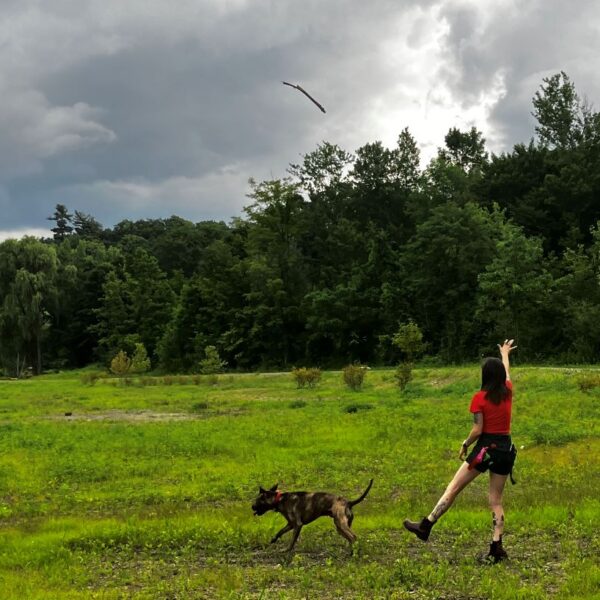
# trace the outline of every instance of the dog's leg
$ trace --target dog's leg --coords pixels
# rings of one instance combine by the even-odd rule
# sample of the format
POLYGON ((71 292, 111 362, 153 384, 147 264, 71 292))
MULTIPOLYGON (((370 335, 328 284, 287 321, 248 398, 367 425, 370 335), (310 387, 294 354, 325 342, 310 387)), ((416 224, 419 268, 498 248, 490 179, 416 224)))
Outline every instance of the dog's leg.
POLYGON ((289 523, 281 529, 271 540, 270 543, 272 544, 276 542, 282 535, 294 529, 293 525, 289 523))
POLYGON ((351 528, 353 522, 354 516, 350 509, 348 510, 346 514, 348 521, 348 526, 351 528))
POLYGON ((356 541, 357 537, 354 533, 350 528, 348 523, 345 519, 341 519, 335 518, 334 520, 337 531, 346 539, 348 540, 351 545, 356 541))
POLYGON ((303 525, 299 525, 294 527, 294 533, 292 541, 290 545, 287 550, 287 552, 291 552, 293 549, 296 543, 301 531, 303 525))

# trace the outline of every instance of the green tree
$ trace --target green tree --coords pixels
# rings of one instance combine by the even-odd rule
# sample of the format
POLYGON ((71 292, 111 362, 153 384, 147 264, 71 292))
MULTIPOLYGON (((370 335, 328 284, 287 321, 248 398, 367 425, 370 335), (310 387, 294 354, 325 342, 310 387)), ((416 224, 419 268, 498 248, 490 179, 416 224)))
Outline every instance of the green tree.
POLYGON ((393 176, 395 181, 403 191, 408 192, 414 191, 418 184, 421 176, 420 167, 420 151, 416 140, 410 133, 408 128, 404 128, 399 135, 396 148, 392 151, 393 169, 393 176))
POLYGON ((134 353, 131 359, 130 370, 131 373, 144 373, 150 370, 151 366, 151 362, 146 350, 145 346, 141 343, 136 343, 134 353))
POLYGON ((393 335, 392 344, 398 348, 404 355, 407 360, 411 362, 417 358, 425 349, 425 344, 423 341, 423 335, 417 324, 412 321, 409 321, 400 325, 398 331, 393 335))
POLYGON ((563 360, 582 362, 596 362, 600 354, 600 223, 592 230, 593 244, 587 248, 581 245, 574 249, 567 249, 561 261, 562 273, 557 277, 551 302, 560 312, 559 318, 554 319, 558 333, 557 347, 561 349, 563 360))
POLYGON ((353 156, 336 145, 324 141, 316 150, 303 156, 302 164, 290 164, 288 172, 298 180, 300 187, 308 191, 312 198, 322 193, 328 188, 334 188, 344 181, 346 169, 353 161, 353 156))
POLYGON ((487 347, 494 347, 495 340, 513 337, 518 341, 524 359, 536 359, 547 350, 546 335, 552 336, 551 328, 546 324, 553 322, 550 302, 553 279, 547 267, 540 239, 526 237, 521 229, 509 223, 502 225, 496 244, 496 255, 485 267, 478 277, 478 288, 476 318, 484 333, 484 341, 487 347))
POLYGON ((434 208, 426 220, 418 224, 414 236, 404 249, 401 259, 403 271, 406 275, 405 284, 413 308, 411 317, 421 324, 427 337, 432 343, 432 350, 439 353, 444 360, 451 362, 472 356, 471 344, 475 333, 473 319, 476 307, 476 293, 479 274, 494 257, 496 249, 496 241, 503 219, 500 213, 490 213, 470 202, 463 207, 448 203, 434 208))
POLYGON ((202 356, 203 349, 208 345, 218 346, 225 353, 228 363, 234 366, 254 366, 251 352, 247 351, 247 332, 251 324, 246 322, 246 309, 245 294, 248 290, 245 269, 233 246, 221 240, 217 240, 207 247, 203 253, 202 273, 186 281, 183 285, 168 324, 158 346, 157 351, 161 368, 168 371, 182 371, 193 370, 202 356))
POLYGON ((98 322, 93 329, 99 338, 99 355, 105 359, 121 348, 133 354, 136 343, 142 343, 151 357, 164 333, 166 326, 170 319, 175 301, 175 296, 164 273, 160 270, 156 258, 145 249, 145 240, 133 236, 126 236, 122 241, 122 263, 115 271, 108 273, 104 284, 99 307, 96 311, 98 322))
POLYGON ((467 132, 462 132, 456 128, 451 128, 445 136, 445 148, 439 151, 440 157, 452 164, 459 167, 465 171, 470 172, 476 170, 480 170, 487 161, 487 153, 485 150, 485 140, 480 132, 474 126, 467 132))
POLYGON ((581 140, 585 117, 583 108, 574 86, 567 74, 563 71, 544 79, 540 89, 535 94, 533 100, 534 110, 532 114, 538 122, 535 129, 542 145, 559 148, 574 148, 581 140))
POLYGON ((72 222, 73 215, 69 213, 65 205, 61 204, 57 204, 53 215, 49 216, 47 220, 54 221, 56 226, 50 230, 53 232, 55 241, 61 241, 73 231, 72 222))
POLYGON ((216 374, 222 372, 227 363, 221 359, 221 358, 216 347, 209 345, 204 348, 204 357, 199 364, 201 374, 216 374))
POLYGON ((91 215, 75 210, 74 214, 71 219, 74 232, 80 237, 88 239, 99 239, 102 237, 103 229, 102 225, 91 215))
POLYGON ((2 345, 2 352, 7 370, 19 375, 23 365, 32 364, 37 374, 42 372, 42 344, 44 336, 48 329, 56 306, 58 262, 55 249, 32 237, 26 237, 20 240, 8 240, 0 245, 0 334, 2 345))
POLYGON ((245 297, 247 303, 242 316, 242 321, 252 325, 246 339, 251 343, 252 353, 264 363, 274 362, 275 356, 285 366, 301 353, 304 324, 301 313, 301 303, 306 290, 306 276, 300 242, 302 227, 302 218, 305 201, 298 192, 298 187, 287 180, 266 181, 254 186, 250 197, 254 200, 253 204, 245 208, 249 224, 245 266, 249 289, 245 297))

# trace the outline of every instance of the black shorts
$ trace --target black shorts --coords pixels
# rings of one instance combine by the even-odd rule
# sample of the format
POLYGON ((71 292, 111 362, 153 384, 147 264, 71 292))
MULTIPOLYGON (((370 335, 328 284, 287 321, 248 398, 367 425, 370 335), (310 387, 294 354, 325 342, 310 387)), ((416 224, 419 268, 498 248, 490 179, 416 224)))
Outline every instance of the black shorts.
POLYGON ((473 449, 466 458, 466 462, 479 472, 485 473, 489 468, 490 472, 500 475, 507 475, 511 474, 516 458, 516 449, 511 440, 510 435, 482 434, 473 449), (483 448, 487 448, 480 463, 476 460, 478 456, 483 448))

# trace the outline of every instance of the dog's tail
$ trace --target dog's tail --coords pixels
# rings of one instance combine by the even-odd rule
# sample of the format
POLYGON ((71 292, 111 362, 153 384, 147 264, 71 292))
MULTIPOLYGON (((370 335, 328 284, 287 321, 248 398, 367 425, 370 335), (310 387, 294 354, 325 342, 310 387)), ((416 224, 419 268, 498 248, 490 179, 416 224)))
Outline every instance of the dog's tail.
POLYGON ((360 497, 358 499, 351 501, 348 503, 350 507, 352 507, 357 504, 361 502, 362 502, 369 492, 371 488, 373 483, 373 479, 371 479, 367 487, 360 497))

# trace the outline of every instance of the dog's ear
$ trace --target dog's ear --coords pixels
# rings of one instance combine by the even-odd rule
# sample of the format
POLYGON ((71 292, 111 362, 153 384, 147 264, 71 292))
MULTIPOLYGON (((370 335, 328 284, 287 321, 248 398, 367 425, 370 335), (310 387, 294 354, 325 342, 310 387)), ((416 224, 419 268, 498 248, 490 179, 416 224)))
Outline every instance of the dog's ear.
POLYGON ((274 492, 276 492, 278 488, 278 483, 275 484, 275 485, 271 487, 269 491, 274 492))
POLYGON ((262 486, 259 486, 259 492, 262 494, 266 493, 268 491, 264 489, 263 490, 262 486))

